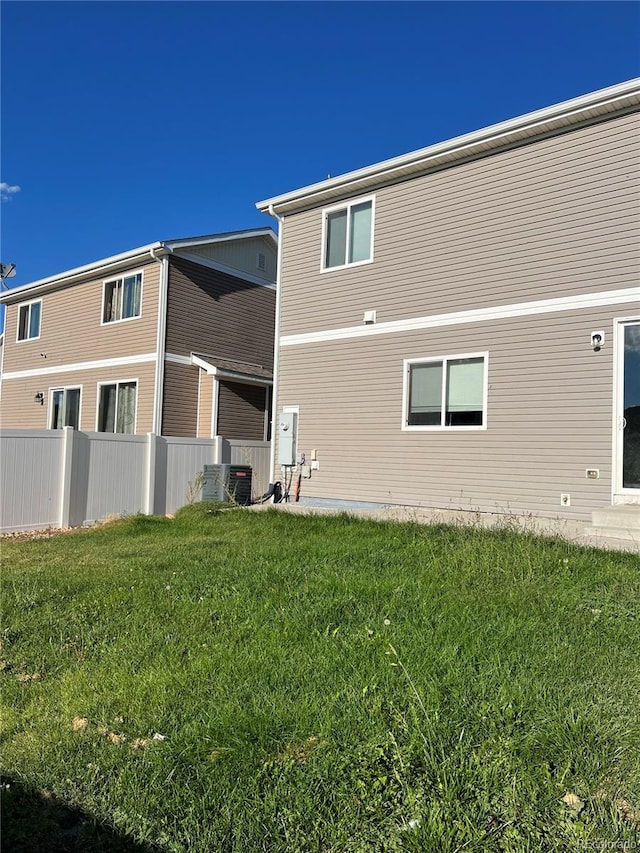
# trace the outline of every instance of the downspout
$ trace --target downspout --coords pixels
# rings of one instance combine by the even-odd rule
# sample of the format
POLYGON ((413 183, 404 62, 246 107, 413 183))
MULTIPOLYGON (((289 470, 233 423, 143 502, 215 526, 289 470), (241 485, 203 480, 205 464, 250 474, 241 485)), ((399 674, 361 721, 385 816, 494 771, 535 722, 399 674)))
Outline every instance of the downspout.
POLYGON ((276 306, 274 336, 274 353, 272 407, 272 423, 270 457, 270 482, 275 483, 275 454, 277 435, 277 410, 278 402, 277 398, 280 342, 281 279, 283 242, 284 234, 284 217, 279 216, 275 211, 273 204, 268 206, 268 214, 278 221, 278 241, 276 283, 276 306))
POLYGON ((165 359, 168 285, 169 259, 168 255, 170 250, 162 246, 162 254, 159 258, 156 248, 149 249, 152 259, 161 265, 160 274, 158 304, 158 315, 154 388, 154 405, 151 432, 157 435, 161 435, 162 427, 162 419, 165 359))

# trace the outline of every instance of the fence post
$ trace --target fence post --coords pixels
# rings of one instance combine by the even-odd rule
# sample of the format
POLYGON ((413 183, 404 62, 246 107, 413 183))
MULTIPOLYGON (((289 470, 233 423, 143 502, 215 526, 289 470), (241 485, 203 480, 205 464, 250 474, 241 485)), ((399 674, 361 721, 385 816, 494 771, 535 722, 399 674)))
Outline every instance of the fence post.
POLYGON ((144 512, 148 515, 153 515, 155 511, 155 491, 157 458, 157 435, 153 433, 147 433, 146 456, 146 467, 144 512))
POLYGON ((63 428, 61 440, 62 444, 61 451, 61 489, 60 512, 60 528, 67 528, 71 526, 72 493, 73 477, 73 454, 74 432, 73 427, 65 426, 63 428))

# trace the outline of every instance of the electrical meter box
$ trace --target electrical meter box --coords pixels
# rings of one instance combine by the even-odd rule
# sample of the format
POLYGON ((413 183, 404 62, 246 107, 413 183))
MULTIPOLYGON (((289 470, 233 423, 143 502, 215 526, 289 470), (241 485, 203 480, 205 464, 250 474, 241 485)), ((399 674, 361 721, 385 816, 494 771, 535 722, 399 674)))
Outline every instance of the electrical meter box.
POLYGON ((294 466, 296 462, 297 422, 297 412, 286 411, 281 413, 279 420, 278 435, 278 464, 282 466, 294 466))

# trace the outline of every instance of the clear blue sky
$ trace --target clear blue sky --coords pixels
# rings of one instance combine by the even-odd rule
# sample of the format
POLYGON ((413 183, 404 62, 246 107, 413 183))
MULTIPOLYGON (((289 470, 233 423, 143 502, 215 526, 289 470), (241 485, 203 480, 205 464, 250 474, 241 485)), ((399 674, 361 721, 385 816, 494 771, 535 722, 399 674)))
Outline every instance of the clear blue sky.
POLYGON ((2 262, 17 264, 18 273, 10 284, 19 285, 156 240, 268 225, 273 221, 254 209, 257 201, 464 133, 640 75, 640 4, 629 2, 232 2, 23 2, 2 2, 2 262))

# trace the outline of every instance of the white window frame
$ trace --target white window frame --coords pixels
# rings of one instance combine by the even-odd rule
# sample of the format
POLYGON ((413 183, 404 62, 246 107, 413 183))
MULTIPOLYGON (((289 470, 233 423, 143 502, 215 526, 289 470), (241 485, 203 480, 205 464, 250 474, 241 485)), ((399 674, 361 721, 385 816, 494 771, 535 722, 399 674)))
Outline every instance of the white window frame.
POLYGON ((24 343, 30 341, 38 340, 41 336, 42 316, 42 300, 40 299, 18 304, 16 339, 16 343, 24 343), (26 337, 20 339, 20 319, 21 313, 24 308, 28 308, 27 333, 30 328, 31 306, 35 304, 40 304, 40 312, 38 328, 38 335, 34 336, 27 335, 26 337))
POLYGON ((375 206, 375 194, 357 198, 322 209, 322 233, 320 272, 331 272, 364 265, 372 263, 374 259, 375 206), (347 255, 350 241, 352 216, 351 218, 351 208, 369 202, 371 203, 371 226, 369 258, 359 261, 351 262, 347 260, 344 264, 333 266, 326 266, 326 256, 328 233, 327 222, 330 214, 345 210, 347 214, 347 225, 345 255, 347 255))
POLYGON ((64 393, 63 402, 63 422, 64 420, 64 412, 66 408, 66 391, 79 390, 78 417, 78 429, 80 429, 82 411, 83 385, 72 385, 70 386, 58 386, 50 387, 48 391, 48 429, 59 429, 51 424, 53 413, 53 396, 55 392, 61 391, 64 393))
POLYGON ((139 270, 128 271, 104 280, 103 279, 100 321, 100 326, 112 326, 116 324, 129 322, 137 320, 142 317, 143 309, 144 269, 137 269, 139 270), (139 313, 131 317, 123 317, 113 320, 104 320, 105 309, 106 291, 107 286, 119 281, 123 283, 125 278, 140 275, 140 309, 139 313))
POLYGON ((116 415, 114 421, 114 426, 117 422, 117 411, 119 391, 119 385, 135 383, 136 389, 135 411, 133 429, 133 433, 119 433, 114 430, 113 432, 104 432, 104 434, 127 435, 132 434, 137 435, 137 419, 139 408, 139 378, 119 378, 110 380, 103 380, 97 383, 95 431, 100 432, 99 428, 101 396, 101 389, 105 386, 116 385, 116 415))
POLYGON ((489 353, 485 351, 429 357, 420 357, 404 359, 403 366, 402 420, 401 425, 402 431, 411 432, 456 432, 483 431, 487 430, 488 414, 487 410, 488 398, 488 377, 489 353), (443 423, 446 413, 446 390, 448 373, 447 366, 448 362, 466 359, 478 359, 483 358, 483 384, 482 425, 447 425, 443 423), (415 365, 430 364, 439 363, 443 365, 442 389, 441 394, 441 425, 408 425, 410 385, 410 368, 415 365))

